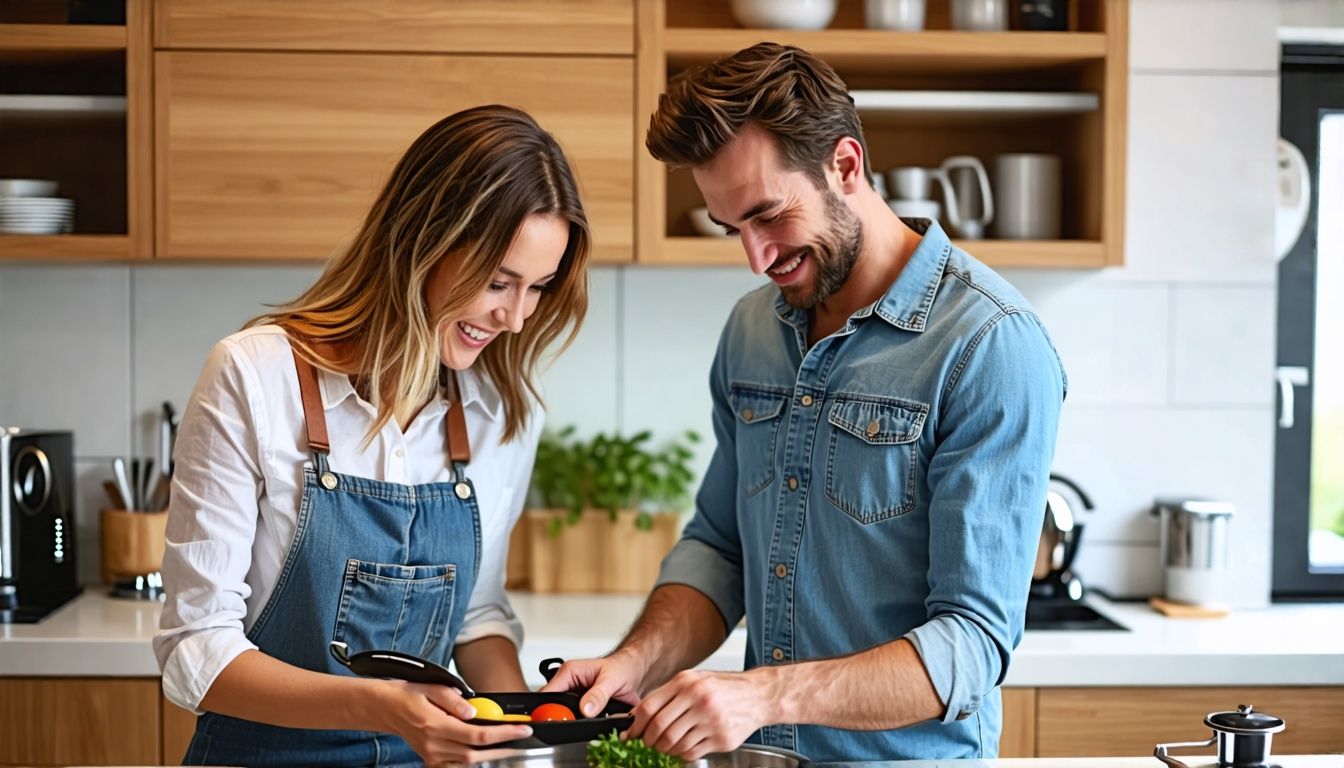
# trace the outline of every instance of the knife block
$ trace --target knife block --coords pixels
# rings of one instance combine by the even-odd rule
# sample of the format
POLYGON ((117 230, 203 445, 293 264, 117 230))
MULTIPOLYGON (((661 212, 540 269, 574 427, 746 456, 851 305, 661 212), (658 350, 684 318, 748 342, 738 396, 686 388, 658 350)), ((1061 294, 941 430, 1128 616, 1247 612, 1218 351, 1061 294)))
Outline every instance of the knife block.
POLYGON ((101 512, 101 570, 103 582, 110 584, 157 574, 161 567, 165 546, 165 532, 168 515, 167 511, 151 512, 104 508, 101 512))

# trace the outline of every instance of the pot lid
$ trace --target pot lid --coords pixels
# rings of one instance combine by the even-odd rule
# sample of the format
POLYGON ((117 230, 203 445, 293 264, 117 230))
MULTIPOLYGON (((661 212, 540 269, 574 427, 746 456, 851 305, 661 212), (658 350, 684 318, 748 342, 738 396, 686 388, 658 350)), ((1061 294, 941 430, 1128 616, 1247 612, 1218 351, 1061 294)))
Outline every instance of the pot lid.
POLYGON ((1215 712, 1206 716, 1205 724, 1218 731, 1235 734, 1255 734, 1260 735, 1280 732, 1285 729, 1285 724, 1281 719, 1265 713, 1254 711, 1252 705, 1240 705, 1236 711, 1215 712))

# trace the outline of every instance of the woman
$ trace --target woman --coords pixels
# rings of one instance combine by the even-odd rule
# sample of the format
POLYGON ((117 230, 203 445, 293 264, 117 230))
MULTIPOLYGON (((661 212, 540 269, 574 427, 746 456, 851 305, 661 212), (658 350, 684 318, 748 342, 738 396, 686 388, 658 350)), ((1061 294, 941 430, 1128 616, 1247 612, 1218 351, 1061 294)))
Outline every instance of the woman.
POLYGON ((167 696, 180 706, 203 712, 185 762, 243 765, 381 765, 477 760, 483 745, 526 736, 527 725, 472 726, 473 709, 451 688, 354 677, 329 655, 329 642, 344 642, 350 651, 394 649, 455 665, 477 691, 526 690, 517 655, 522 632, 502 590, 507 540, 526 491, 542 420, 532 374, 541 352, 563 338, 567 346, 585 313, 589 231, 571 170, 557 142, 521 110, 489 105, 448 116, 418 138, 397 165, 348 251, 334 261, 306 293, 215 345, 192 395, 178 437, 163 573, 168 594, 155 647, 167 696))

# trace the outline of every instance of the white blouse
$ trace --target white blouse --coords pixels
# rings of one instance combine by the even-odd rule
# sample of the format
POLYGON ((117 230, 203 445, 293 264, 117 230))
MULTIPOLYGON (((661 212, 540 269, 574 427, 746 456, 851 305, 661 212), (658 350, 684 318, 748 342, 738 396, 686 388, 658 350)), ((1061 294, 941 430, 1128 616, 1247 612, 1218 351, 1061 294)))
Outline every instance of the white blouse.
MULTIPOLYGON (((245 636, 270 597, 294 535, 308 453, 302 404, 291 347, 283 330, 273 325, 250 328, 223 339, 213 348, 185 409, 174 452, 175 464, 163 567, 167 598, 153 645, 168 699, 199 714, 198 705, 220 672, 243 651, 256 648, 245 636)), ((523 632, 504 590, 508 538, 524 503, 543 419, 541 408, 534 408, 525 432, 506 445, 499 444, 504 425, 502 398, 488 379, 469 370, 458 373, 472 453, 467 472, 477 491, 482 541, 480 571, 457 643, 499 634, 521 648, 523 632)), ((362 451, 360 445, 376 417, 375 408, 357 395, 347 376, 318 371, 328 426, 332 471, 402 484, 418 484, 451 480, 442 427, 449 401, 443 391, 419 413, 404 434, 392 419, 362 451)))

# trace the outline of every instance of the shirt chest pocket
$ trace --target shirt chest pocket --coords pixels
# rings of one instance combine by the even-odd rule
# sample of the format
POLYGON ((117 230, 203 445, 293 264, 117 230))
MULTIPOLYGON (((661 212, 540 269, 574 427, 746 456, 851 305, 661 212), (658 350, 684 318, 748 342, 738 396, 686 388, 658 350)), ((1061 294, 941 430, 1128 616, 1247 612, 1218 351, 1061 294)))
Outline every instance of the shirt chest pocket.
POLYGON ((774 480, 775 472, 777 442, 784 406, 790 394, 786 391, 775 390, 759 386, 734 384, 730 390, 730 402, 734 410, 736 429, 736 454, 739 483, 745 495, 750 496, 760 492, 774 480))
POLYGON ((830 503, 860 523, 869 524, 904 514, 914 508, 916 500, 918 457, 917 445, 928 411, 927 405, 910 401, 869 398, 850 398, 840 395, 833 398, 828 414, 829 440, 827 457, 825 495, 830 503))

